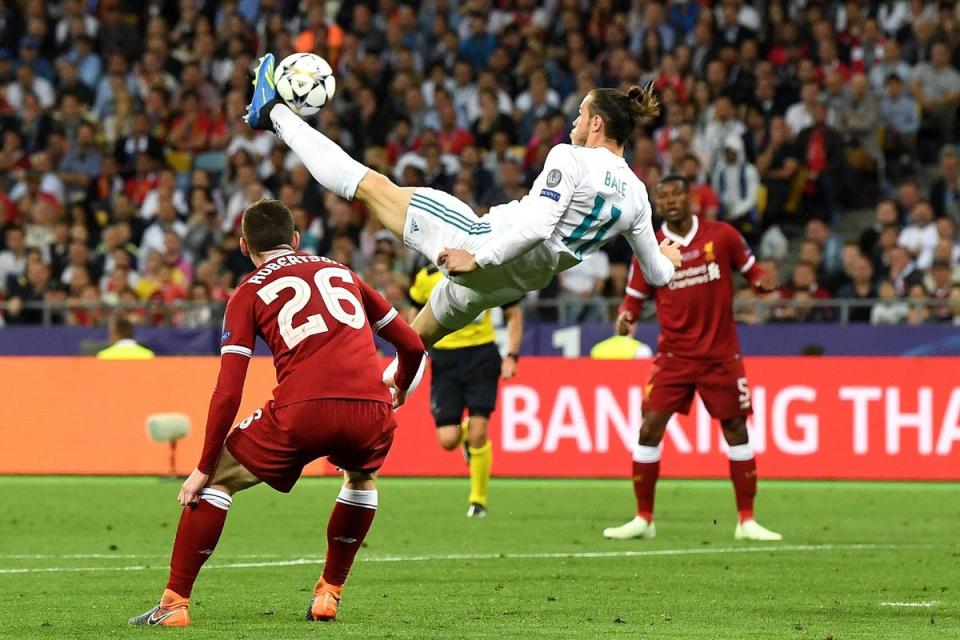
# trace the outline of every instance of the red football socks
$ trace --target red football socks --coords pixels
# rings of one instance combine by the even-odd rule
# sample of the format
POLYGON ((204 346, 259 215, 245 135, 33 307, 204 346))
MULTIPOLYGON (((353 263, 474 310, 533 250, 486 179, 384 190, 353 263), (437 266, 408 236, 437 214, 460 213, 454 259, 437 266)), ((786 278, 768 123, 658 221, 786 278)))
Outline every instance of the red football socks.
POLYGON ((746 460, 738 460, 730 459, 729 463, 730 475, 734 488, 737 508, 740 523, 754 518, 754 501, 757 490, 757 470, 755 458, 751 457, 746 460))
POLYGON ((329 585, 342 586, 346 580, 357 553, 371 525, 376 514, 378 499, 378 490, 354 490, 343 487, 340 492, 328 523, 327 534, 328 546, 323 574, 323 578, 329 585))
POLYGON ((642 462, 634 460, 632 464, 632 469, 634 490, 637 502, 637 515, 652 523, 656 483, 659 476, 660 461, 642 462))
POLYGON ((197 505, 185 507, 182 512, 175 540, 171 561, 167 588, 184 598, 190 598, 193 585, 202 566, 214 551, 222 531, 228 511, 232 501, 230 495, 215 489, 203 489, 200 493, 200 499, 197 505))

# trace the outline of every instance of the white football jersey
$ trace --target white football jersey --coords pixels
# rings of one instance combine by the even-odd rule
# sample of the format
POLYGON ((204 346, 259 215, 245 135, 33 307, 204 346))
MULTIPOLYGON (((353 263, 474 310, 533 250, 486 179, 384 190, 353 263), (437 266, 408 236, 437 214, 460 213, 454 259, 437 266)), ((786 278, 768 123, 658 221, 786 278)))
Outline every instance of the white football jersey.
POLYGON ((530 287, 546 286, 541 281, 571 267, 600 249, 605 243, 619 235, 625 235, 638 259, 645 278, 651 278, 659 287, 669 282, 674 272, 672 263, 660 253, 651 220, 652 211, 645 187, 623 158, 604 148, 582 147, 563 144, 554 147, 548 155, 543 170, 534 183, 529 193, 520 200, 494 207, 481 220, 490 223, 494 230, 491 238, 474 254, 479 267, 510 266, 517 280, 525 281, 530 287))

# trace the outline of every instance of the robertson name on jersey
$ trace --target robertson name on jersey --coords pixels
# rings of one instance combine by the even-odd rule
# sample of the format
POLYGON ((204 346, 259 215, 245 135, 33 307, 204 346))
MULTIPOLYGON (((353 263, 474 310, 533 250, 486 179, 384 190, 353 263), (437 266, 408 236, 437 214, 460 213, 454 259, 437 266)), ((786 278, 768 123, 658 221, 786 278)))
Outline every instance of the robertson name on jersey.
POLYGON ((290 251, 277 254, 242 280, 227 305, 220 352, 251 356, 257 335, 262 338, 273 354, 277 377, 274 399, 279 405, 310 399, 333 397, 390 401, 389 392, 382 382, 380 369, 373 365, 377 362, 373 335, 397 317, 397 311, 347 267, 327 258, 290 251))

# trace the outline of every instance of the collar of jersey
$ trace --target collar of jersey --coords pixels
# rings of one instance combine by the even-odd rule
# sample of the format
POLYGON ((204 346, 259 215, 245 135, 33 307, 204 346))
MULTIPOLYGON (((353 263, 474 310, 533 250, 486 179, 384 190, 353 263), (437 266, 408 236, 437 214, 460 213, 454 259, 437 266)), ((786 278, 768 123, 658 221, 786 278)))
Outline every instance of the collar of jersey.
POLYGON ((682 237, 674 233, 669 230, 666 222, 662 223, 661 230, 664 236, 672 241, 676 242, 685 247, 688 246, 696 235, 699 227, 698 216, 694 215, 692 218, 692 224, 690 229, 686 235, 682 237))
POLYGON ((292 250, 279 250, 268 259, 263 262, 264 265, 280 257, 292 254, 295 252, 292 250))

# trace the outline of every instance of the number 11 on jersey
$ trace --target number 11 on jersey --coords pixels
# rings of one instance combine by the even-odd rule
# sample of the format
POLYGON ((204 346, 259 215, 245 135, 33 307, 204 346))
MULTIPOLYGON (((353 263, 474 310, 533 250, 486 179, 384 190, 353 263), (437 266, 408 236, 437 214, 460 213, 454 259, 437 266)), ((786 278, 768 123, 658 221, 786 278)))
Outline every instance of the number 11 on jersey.
POLYGON ((583 242, 575 250, 577 257, 581 259, 583 254, 600 243, 612 227, 622 215, 622 211, 618 207, 611 205, 610 210, 610 219, 597 229, 596 233, 590 239, 585 239, 585 235, 590 231, 594 224, 600 217, 605 207, 606 201, 604 197, 598 194, 595 198, 593 207, 591 211, 574 230, 571 235, 563 240, 564 244, 570 247, 578 242, 583 242))

